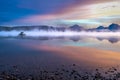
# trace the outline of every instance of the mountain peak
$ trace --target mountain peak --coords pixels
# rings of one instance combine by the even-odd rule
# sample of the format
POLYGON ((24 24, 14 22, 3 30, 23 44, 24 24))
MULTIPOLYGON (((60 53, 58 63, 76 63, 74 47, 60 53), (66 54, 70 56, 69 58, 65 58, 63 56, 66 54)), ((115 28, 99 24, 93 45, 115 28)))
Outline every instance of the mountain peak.
POLYGON ((97 29, 104 29, 106 27, 102 26, 98 26, 100 27, 97 27, 97 29))
POLYGON ((68 27, 71 29, 69 30, 77 31, 81 31, 85 29, 83 27, 76 24, 75 25, 68 27))
POLYGON ((108 29, 112 31, 114 31, 120 29, 120 25, 113 23, 110 25, 109 25, 108 29))

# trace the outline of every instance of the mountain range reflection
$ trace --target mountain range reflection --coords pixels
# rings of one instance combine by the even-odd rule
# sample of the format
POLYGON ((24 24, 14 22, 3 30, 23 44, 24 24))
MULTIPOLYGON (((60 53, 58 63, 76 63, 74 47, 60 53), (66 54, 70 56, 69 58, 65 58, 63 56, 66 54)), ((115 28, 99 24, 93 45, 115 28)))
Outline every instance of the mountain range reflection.
POLYGON ((40 40, 52 40, 57 39, 64 40, 68 39, 66 40, 71 40, 75 42, 76 42, 80 41, 84 39, 84 40, 90 38, 88 39, 92 38, 90 39, 96 39, 100 41, 106 40, 111 43, 114 44, 112 43, 116 43, 120 41, 120 37, 91 37, 85 36, 87 37, 80 36, 76 36, 72 37, 74 36, 70 37, 66 37, 62 36, 58 37, 33 37, 31 36, 27 37, 29 36, 23 37, 14 37, 8 36, 10 37, 0 37, 1 39, 4 38, 12 38, 23 39, 27 39, 40 40))
POLYGON ((120 38, 111 37, 107 38, 102 38, 98 37, 97 39, 100 41, 107 40, 111 43, 116 43, 120 41, 120 38))

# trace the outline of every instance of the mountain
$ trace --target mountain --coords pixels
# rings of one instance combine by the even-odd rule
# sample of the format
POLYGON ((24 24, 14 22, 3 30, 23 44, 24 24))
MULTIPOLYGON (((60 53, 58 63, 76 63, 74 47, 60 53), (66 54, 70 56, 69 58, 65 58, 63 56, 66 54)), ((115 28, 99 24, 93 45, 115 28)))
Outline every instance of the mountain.
POLYGON ((120 25, 112 23, 112 25, 111 23, 108 27, 100 26, 96 28, 92 28, 86 30, 88 31, 92 31, 103 32, 116 31, 120 31, 120 25))
POLYGON ((0 31, 10 31, 12 29, 10 27, 2 26, 0 26, 0 31))
POLYGON ((95 29, 100 30, 106 29, 104 28, 106 27, 101 26, 100 26, 95 29))
POLYGON ((92 28, 86 29, 83 27, 78 25, 74 25, 69 27, 61 27, 63 26, 60 27, 46 26, 45 25, 41 26, 18 26, 10 27, 4 26, 0 26, 0 31, 10 31, 14 30, 19 31, 24 31, 37 30, 51 31, 62 31, 63 32, 67 30, 74 31, 79 31, 77 32, 82 31, 92 31, 103 32, 116 31, 120 31, 120 25, 116 24, 112 23, 114 24, 109 25, 108 27, 100 26, 96 28, 92 28))
POLYGON ((96 31, 104 31, 105 29, 105 27, 104 26, 100 26, 96 28, 96 31))
POLYGON ((69 29, 69 30, 74 31, 81 31, 86 30, 84 28, 78 25, 72 25, 74 26, 70 26, 69 29))
POLYGON ((20 31, 21 30, 25 31, 36 30, 34 29, 41 30, 47 30, 45 31, 51 30, 55 30, 55 28, 51 26, 20 26, 10 27, 0 26, 0 31, 10 31, 15 30, 20 31))
POLYGON ((108 28, 109 27, 100 26, 96 28, 96 31, 100 32, 103 31, 109 31, 108 28))
POLYGON ((63 32, 68 28, 64 27, 56 27, 55 30, 59 31, 63 31, 63 32))
POLYGON ((120 25, 116 24, 112 23, 114 24, 109 25, 108 29, 111 31, 116 31, 120 30, 120 25))

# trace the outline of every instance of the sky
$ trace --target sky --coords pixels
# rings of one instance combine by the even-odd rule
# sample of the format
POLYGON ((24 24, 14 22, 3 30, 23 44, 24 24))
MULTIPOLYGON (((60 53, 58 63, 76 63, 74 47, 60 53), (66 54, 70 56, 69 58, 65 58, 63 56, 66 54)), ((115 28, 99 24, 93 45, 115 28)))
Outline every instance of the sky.
POLYGON ((120 4, 119 6, 120 0, 8 0, 0 0, 0 25, 14 26, 19 25, 46 25, 59 27, 64 26, 70 26, 76 24, 89 28, 99 26, 101 25, 106 26, 110 25, 111 23, 115 23, 120 24, 120 4))

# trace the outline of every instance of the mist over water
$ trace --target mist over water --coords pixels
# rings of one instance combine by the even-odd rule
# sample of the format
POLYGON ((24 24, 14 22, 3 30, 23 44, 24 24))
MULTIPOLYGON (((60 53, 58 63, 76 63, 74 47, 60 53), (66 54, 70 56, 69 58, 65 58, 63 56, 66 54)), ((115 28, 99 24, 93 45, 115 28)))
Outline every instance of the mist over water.
POLYGON ((89 32, 83 31, 79 32, 71 31, 63 31, 65 32, 59 31, 45 31, 39 30, 41 31, 37 30, 32 30, 34 31, 2 31, 0 32, 0 36, 6 37, 9 36, 14 36, 12 37, 18 36, 20 32, 25 32, 23 33, 27 36, 38 37, 42 36, 41 37, 47 36, 45 37, 58 37, 62 36, 66 37, 69 36, 67 37, 72 36, 70 37, 75 36, 81 36, 84 37, 82 36, 86 37, 84 36, 92 37, 120 37, 119 33, 120 35, 120 32, 89 32))
POLYGON ((1 61, 0 65, 2 65, 3 67, 0 66, 0 70, 2 71, 6 70, 7 71, 14 70, 10 67, 12 66, 16 68, 17 65, 17 70, 20 70, 20 74, 24 73, 25 74, 30 74, 28 73, 35 75, 39 73, 40 71, 38 70, 42 70, 44 69, 50 71, 48 70, 52 70, 56 69, 64 67, 62 66, 63 64, 65 69, 71 70, 71 66, 68 66, 73 64, 75 65, 79 65, 74 68, 75 70, 89 72, 94 71, 95 68, 99 69, 99 67, 102 67, 103 71, 107 68, 105 67, 113 67, 120 64, 119 62, 120 60, 120 36, 120 32, 87 32, 83 31, 79 32, 69 31, 61 32, 63 31, 43 31, 33 30, 35 31, 1 31, 0 34, 0 44, 2 47, 0 51, 0 61, 1 61), (22 32, 26 35, 22 37, 21 37, 20 34, 22 32))
POLYGON ((68 46, 78 46, 87 47, 91 47, 99 49, 109 50, 114 51, 120 52, 119 48, 120 42, 120 32, 87 32, 83 31, 79 32, 71 31, 63 31, 65 32, 59 31, 47 31, 38 30, 34 30, 30 31, 1 31, 0 34, 0 38, 9 38, 7 39, 12 38, 25 39, 38 40, 42 41, 43 45, 45 41, 45 45, 56 45, 61 46, 59 45, 68 46), (24 36, 23 37, 19 35, 22 32, 26 35, 24 36))

